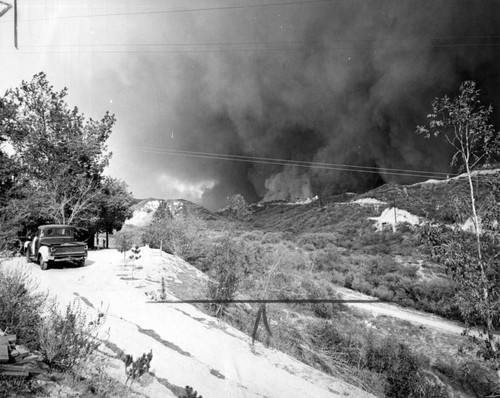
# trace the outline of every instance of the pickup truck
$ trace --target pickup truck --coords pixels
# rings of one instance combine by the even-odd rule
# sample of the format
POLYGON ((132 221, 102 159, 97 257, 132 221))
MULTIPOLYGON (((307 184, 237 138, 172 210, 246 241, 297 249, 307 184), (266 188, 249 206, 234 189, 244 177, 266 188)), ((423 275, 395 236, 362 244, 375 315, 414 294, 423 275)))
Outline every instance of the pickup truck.
POLYGON ((84 266, 87 255, 87 244, 75 241, 75 227, 59 224, 46 225, 39 226, 35 236, 24 244, 25 255, 27 259, 38 262, 42 270, 47 270, 53 262, 72 262, 79 266, 84 266))

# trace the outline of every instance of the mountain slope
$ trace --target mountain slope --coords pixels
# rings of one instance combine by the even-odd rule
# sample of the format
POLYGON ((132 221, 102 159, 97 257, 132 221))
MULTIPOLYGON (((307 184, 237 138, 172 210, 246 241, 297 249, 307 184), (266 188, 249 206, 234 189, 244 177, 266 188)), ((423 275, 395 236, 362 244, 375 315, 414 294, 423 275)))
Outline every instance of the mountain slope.
POLYGON ((219 218, 216 214, 211 212, 203 207, 187 200, 181 199, 158 199, 150 198, 141 200, 134 204, 131 208, 133 211, 133 215, 130 219, 126 220, 125 225, 143 227, 149 225, 156 218, 169 218, 182 216, 193 217, 204 220, 213 220, 219 218))

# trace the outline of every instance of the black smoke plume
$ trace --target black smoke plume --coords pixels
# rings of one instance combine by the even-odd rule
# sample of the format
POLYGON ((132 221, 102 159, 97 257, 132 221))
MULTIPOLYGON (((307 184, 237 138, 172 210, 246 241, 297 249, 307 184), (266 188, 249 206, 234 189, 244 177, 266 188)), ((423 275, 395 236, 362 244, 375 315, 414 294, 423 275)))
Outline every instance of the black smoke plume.
POLYGON ((381 169, 390 168, 449 172, 449 148, 441 141, 428 142, 414 133, 416 125, 424 123, 433 98, 447 94, 454 95, 463 79, 475 79, 483 91, 485 103, 493 103, 498 121, 500 79, 498 66, 500 43, 498 18, 500 6, 498 1, 423 0, 403 1, 389 0, 338 1, 273 8, 267 7, 246 10, 245 19, 222 17, 216 27, 206 25, 200 15, 193 17, 193 26, 199 36, 214 37, 230 43, 238 23, 255 25, 247 44, 230 47, 241 51, 217 51, 182 56, 164 70, 154 69, 156 76, 175 75, 175 83, 159 82, 165 91, 174 91, 175 108, 168 110, 168 128, 164 132, 163 145, 173 149, 375 167, 380 173, 367 173, 198 159, 169 160, 177 165, 177 173, 187 179, 212 179, 216 185, 204 192, 202 200, 210 208, 220 207, 228 195, 242 192, 250 202, 259 199, 290 199, 318 194, 327 195, 348 191, 362 191, 389 181, 416 182, 417 177, 388 175, 381 169), (175 140, 171 140, 171 130, 175 132, 175 140))

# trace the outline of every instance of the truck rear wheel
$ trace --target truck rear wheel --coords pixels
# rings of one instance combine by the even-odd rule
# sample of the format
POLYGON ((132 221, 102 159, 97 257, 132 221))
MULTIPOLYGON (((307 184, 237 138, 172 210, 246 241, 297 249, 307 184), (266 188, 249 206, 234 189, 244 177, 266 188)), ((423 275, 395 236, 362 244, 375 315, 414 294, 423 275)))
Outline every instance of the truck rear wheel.
POLYGON ((48 269, 48 261, 44 260, 43 257, 44 256, 39 256, 39 264, 41 269, 45 271, 46 270, 48 269))

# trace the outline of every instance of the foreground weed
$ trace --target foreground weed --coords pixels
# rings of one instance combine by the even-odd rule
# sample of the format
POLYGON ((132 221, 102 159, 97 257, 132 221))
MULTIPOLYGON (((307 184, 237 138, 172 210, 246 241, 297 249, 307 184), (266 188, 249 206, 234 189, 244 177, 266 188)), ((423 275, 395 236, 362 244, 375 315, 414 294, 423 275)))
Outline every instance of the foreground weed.
POLYGON ((127 376, 126 384, 130 379, 131 383, 139 378, 144 374, 149 372, 150 366, 151 361, 153 357, 152 350, 147 354, 143 353, 142 356, 134 360, 132 355, 127 354, 123 360, 125 364, 125 372, 127 376))
POLYGON ((92 353, 96 350, 99 345, 99 341, 97 339, 99 331, 105 320, 105 313, 99 310, 95 319, 89 319, 88 315, 81 307, 79 299, 75 299, 73 303, 68 305, 64 314, 60 314, 57 310, 55 302, 50 307, 49 315, 44 318, 39 328, 40 351, 44 356, 47 363, 51 368, 63 371, 72 369, 75 365, 88 359, 92 353))
POLYGON ((193 387, 187 386, 185 388, 185 394, 181 397, 184 398, 204 398, 200 395, 198 395, 197 391, 194 391, 193 387))

